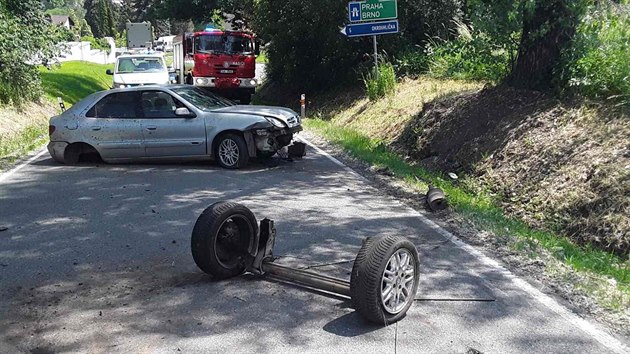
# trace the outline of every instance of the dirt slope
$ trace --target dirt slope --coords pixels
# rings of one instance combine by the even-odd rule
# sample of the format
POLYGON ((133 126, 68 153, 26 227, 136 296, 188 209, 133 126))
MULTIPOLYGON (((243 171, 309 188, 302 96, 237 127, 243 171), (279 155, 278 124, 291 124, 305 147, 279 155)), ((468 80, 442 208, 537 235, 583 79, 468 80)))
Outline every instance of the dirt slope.
POLYGON ((434 101, 426 105, 392 140, 391 146, 401 153, 427 167, 447 172, 465 172, 475 177, 473 183, 474 187, 492 192, 508 213, 517 216, 538 227, 552 227, 581 243, 589 243, 627 257, 630 250, 630 116, 620 109, 607 109, 598 104, 581 102, 562 102, 538 92, 518 90, 505 87, 496 87, 434 101))

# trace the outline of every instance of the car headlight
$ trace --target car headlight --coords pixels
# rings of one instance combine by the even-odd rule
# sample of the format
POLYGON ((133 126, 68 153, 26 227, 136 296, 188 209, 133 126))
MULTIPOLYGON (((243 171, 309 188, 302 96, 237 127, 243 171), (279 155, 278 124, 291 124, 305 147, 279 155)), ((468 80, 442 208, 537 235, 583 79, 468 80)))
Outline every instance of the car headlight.
POLYGON ((207 79, 202 78, 198 78, 197 77, 196 82, 198 85, 202 85, 207 83, 207 79))
POLYGON ((250 83, 251 86, 256 86, 257 82, 256 80, 251 80, 250 83))
POLYGON ((284 128, 287 126, 280 121, 272 117, 265 117, 270 123, 276 127, 280 128, 284 128))

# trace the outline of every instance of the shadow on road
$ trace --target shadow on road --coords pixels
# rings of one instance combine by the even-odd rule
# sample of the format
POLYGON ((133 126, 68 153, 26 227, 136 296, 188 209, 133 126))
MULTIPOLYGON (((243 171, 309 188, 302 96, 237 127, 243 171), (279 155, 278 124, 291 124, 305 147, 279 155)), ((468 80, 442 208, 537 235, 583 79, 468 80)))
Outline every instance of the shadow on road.
MULTIPOLYGON (((49 159, 40 160, 0 187, 0 216, 9 230, 0 234, 0 346, 3 341, 23 351, 48 350, 55 352, 149 352, 182 348, 198 352, 227 350, 239 352, 298 351, 335 347, 342 352, 394 347, 394 340, 413 348, 420 344, 451 352, 464 351, 473 341, 488 336, 476 349, 510 348, 512 352, 545 351, 550 342, 579 343, 583 335, 564 329, 559 337, 548 338, 548 329, 567 325, 539 310, 506 279, 468 254, 449 243, 419 220, 416 214, 318 155, 308 155, 304 160, 290 163, 279 160, 273 168, 254 163, 248 170, 230 171, 202 163, 170 165, 113 165, 87 164, 76 166, 57 165, 49 159), (367 325, 348 305, 349 301, 246 275, 218 283, 197 269, 190 254, 190 236, 194 222, 203 209, 217 200, 234 200, 250 207, 258 218, 275 218, 278 231, 275 254, 286 256, 277 261, 303 266, 354 259, 364 237, 393 234, 409 237, 418 246, 421 257, 420 296, 497 297, 494 303, 417 303, 397 328, 367 325)), ((318 269, 333 276, 348 277, 352 262, 318 269)))

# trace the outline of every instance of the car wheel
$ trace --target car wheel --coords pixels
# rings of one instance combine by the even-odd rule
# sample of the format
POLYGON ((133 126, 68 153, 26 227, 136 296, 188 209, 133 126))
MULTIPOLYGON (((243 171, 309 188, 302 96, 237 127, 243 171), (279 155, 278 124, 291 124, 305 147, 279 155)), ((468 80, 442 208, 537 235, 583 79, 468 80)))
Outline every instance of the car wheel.
POLYGON ((354 307, 362 316, 371 322, 387 325, 396 322, 404 317, 407 311, 413 304, 419 281, 419 260, 417 251, 414 245, 407 238, 396 236, 388 236, 384 237, 372 238, 365 241, 355 260, 351 276, 351 296, 354 307))
POLYGON ((244 139, 240 136, 235 134, 226 134, 220 137, 215 149, 217 160, 222 167, 230 169, 236 169, 245 167, 248 163, 249 157, 247 146, 244 139))
POLYGON ((191 248, 194 261, 200 269, 218 279, 227 279, 242 274, 245 270, 245 265, 243 259, 247 254, 250 240, 258 234, 258 228, 255 216, 248 208, 240 204, 228 202, 217 202, 204 210, 197 220, 192 233, 191 248))

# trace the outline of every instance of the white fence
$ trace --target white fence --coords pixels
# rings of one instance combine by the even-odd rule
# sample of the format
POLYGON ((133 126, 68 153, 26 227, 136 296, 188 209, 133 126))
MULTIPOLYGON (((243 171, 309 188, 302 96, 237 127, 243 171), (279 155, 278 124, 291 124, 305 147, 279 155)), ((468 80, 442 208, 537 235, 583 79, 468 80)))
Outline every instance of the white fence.
POLYGON ((91 49, 91 43, 86 41, 78 42, 67 42, 63 43, 66 49, 57 59, 59 62, 70 61, 86 61, 101 64, 107 64, 114 63, 116 59, 115 51, 117 50, 113 38, 107 36, 107 40, 110 45, 110 50, 109 54, 105 51, 91 49))

